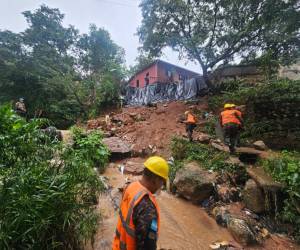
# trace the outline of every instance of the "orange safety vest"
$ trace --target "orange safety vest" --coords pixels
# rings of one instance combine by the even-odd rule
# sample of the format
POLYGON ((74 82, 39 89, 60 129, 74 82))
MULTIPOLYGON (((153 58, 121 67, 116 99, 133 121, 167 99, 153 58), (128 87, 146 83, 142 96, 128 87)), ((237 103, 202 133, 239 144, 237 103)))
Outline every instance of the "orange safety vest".
POLYGON ((224 125, 230 123, 234 123, 240 125, 241 125, 241 123, 239 119, 238 120, 237 116, 241 118, 242 118, 242 113, 240 111, 236 110, 226 110, 222 112, 221 113, 222 125, 224 125))
POLYGON ((143 186, 141 185, 139 181, 137 181, 130 184, 126 189, 121 202, 118 221, 116 230, 116 234, 114 238, 112 249, 115 250, 136 250, 135 228, 132 217, 134 207, 138 204, 145 195, 149 195, 149 197, 153 203, 156 208, 158 217, 157 219, 158 233, 160 226, 160 212, 154 195, 143 186))
POLYGON ((187 121, 185 122, 195 124, 196 122, 195 116, 189 113, 187 116, 187 121))

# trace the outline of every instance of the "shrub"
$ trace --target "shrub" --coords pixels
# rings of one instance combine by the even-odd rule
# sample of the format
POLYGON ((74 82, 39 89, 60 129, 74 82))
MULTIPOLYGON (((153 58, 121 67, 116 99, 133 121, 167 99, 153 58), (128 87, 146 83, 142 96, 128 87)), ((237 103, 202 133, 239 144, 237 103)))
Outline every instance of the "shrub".
POLYGON ((244 85, 234 90, 228 92, 224 91, 221 95, 214 96, 209 100, 209 104, 212 109, 217 112, 220 112, 224 104, 228 102, 237 104, 238 105, 246 105, 245 119, 245 132, 240 136, 244 138, 251 138, 254 140, 261 139, 267 141, 269 146, 275 147, 280 149, 287 148, 300 148, 300 129, 299 131, 300 125, 300 81, 279 80, 255 86, 251 85, 250 86, 244 85))
POLYGON ((39 122, 35 121, 28 123, 17 116, 7 107, 0 107, 0 148, 1 152, 0 181, 0 249, 81 249, 84 240, 91 238, 95 232, 99 215, 94 212, 94 198, 104 187, 98 177, 80 151, 70 148, 64 148, 61 144, 40 138, 46 136, 38 130, 39 122))
POLYGON ((81 155, 82 158, 86 160, 87 164, 91 167, 98 168, 99 172, 102 173, 104 172, 106 164, 108 163, 109 157, 109 151, 107 147, 102 143, 103 135, 98 131, 93 131, 86 133, 81 129, 77 127, 72 128, 74 143, 74 148, 76 153, 81 155))
POLYGON ((284 184, 285 186, 285 190, 288 194, 288 197, 285 201, 285 205, 281 217, 283 221, 291 223, 294 225, 295 233, 298 241, 300 241, 300 153, 284 151, 278 157, 271 159, 263 161, 263 165, 266 170, 270 172, 274 179, 284 184))
POLYGON ((190 142, 184 139, 177 138, 173 138, 171 146, 172 154, 175 160, 182 161, 196 161, 200 163, 200 165, 208 169, 213 170, 219 171, 226 170, 230 170, 234 169, 234 165, 225 162, 228 157, 228 153, 218 151, 210 146, 202 144, 190 142))

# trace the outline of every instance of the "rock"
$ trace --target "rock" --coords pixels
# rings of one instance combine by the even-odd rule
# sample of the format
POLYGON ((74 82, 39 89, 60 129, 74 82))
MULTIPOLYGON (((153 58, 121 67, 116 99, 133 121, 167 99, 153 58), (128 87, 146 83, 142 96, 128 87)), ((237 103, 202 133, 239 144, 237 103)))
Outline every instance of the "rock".
POLYGON ((125 163, 125 167, 124 172, 125 174, 140 175, 141 175, 144 169, 143 162, 143 160, 138 160, 136 161, 128 161, 125 163))
POLYGON ((255 181, 251 179, 247 181, 245 187, 243 191, 243 200, 245 204, 246 207, 255 213, 261 213, 265 211, 265 201, 264 197, 263 192, 258 186, 255 182, 255 181))
POLYGON ((227 145, 226 147, 223 143, 223 145, 218 143, 215 141, 211 141, 211 143, 210 143, 212 147, 220 151, 229 152, 229 149, 227 145))
POLYGON ((156 110, 155 114, 156 113, 158 115, 166 113, 166 110, 156 110))
MULTIPOLYGON (((237 147, 236 150, 237 153, 240 153, 252 155, 256 155, 261 158, 266 159, 270 157, 270 155, 268 152, 247 147, 237 147)), ((211 146, 220 151, 229 152, 229 150, 228 146, 225 145, 217 140, 211 140, 210 143, 211 146)))
POLYGON ((137 115, 137 113, 129 113, 129 116, 134 119, 135 119, 135 118, 137 115))
POLYGON ((205 144, 209 144, 211 137, 207 134, 201 133, 203 134, 200 134, 196 140, 200 142, 201 143, 205 144))
POLYGON ((220 200, 227 203, 230 202, 234 202, 238 200, 239 198, 239 192, 237 188, 233 187, 229 187, 228 185, 224 184, 222 185, 217 185, 217 190, 218 196, 220 200))
POLYGON ((268 148, 263 141, 260 140, 255 142, 254 141, 253 145, 255 149, 260 150, 267 150, 268 148))
POLYGON ((255 234, 245 220, 237 218, 231 217, 229 217, 229 220, 227 224, 227 227, 230 232, 237 241, 246 246, 251 244, 256 243, 256 238, 255 234))
POLYGON ((275 182, 269 174, 261 167, 250 167, 246 169, 246 170, 249 175, 258 185, 260 187, 264 190, 274 192, 276 192, 280 190, 284 187, 281 183, 275 182))
POLYGON ((202 168, 195 162, 191 162, 178 171, 176 175, 175 179, 173 183, 176 189, 178 194, 191 201, 195 203, 200 203, 206 199, 212 194, 214 189, 212 184, 216 182, 216 174, 208 171, 202 168))
POLYGON ((218 224, 224 227, 227 227, 227 224, 229 220, 230 215, 231 216, 228 210, 224 207, 217 206, 212 210, 212 214, 218 224))
POLYGON ((118 137, 108 137, 110 138, 105 138, 103 139, 103 143, 108 147, 111 152, 112 155, 128 154, 131 152, 131 148, 129 144, 128 143, 123 141, 118 137))
POLYGON ((230 156, 225 162, 229 164, 236 165, 243 167, 246 165, 244 163, 240 161, 240 159, 236 157, 230 156))
POLYGON ((113 136, 112 135, 112 133, 108 131, 104 132, 103 133, 103 137, 106 138, 113 136))
POLYGON ((100 127, 101 126, 106 126, 106 123, 104 119, 93 119, 95 120, 91 120, 87 121, 87 128, 90 129, 95 129, 100 127))

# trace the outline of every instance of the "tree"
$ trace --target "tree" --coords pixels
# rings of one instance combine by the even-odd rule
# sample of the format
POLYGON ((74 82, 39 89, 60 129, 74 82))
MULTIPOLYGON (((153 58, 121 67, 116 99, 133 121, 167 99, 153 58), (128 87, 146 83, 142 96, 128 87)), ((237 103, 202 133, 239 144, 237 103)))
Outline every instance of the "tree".
POLYGON ((42 117, 48 118, 58 127, 65 128, 75 123, 78 118, 87 118, 91 113, 98 114, 102 105, 116 101, 119 91, 118 84, 125 75, 124 64, 124 50, 111 39, 108 31, 91 25, 89 34, 81 34, 72 26, 66 27, 62 25, 64 16, 59 9, 48 7, 44 5, 35 10, 23 12, 29 27, 23 32, 17 34, 10 31, 0 31, 0 103, 16 101, 20 97, 24 97, 30 118, 37 114, 42 114, 42 117), (110 86, 106 94, 105 88, 100 86, 110 86))
POLYGON ((130 77, 147 66, 148 65, 152 63, 156 60, 156 58, 152 56, 148 53, 143 52, 145 51, 140 50, 138 55, 135 60, 136 64, 132 66, 130 66, 128 73, 129 77, 130 77))
POLYGON ((124 55, 125 53, 123 49, 113 42, 110 36, 109 32, 102 28, 97 28, 97 25, 91 24, 89 34, 83 34, 80 38, 77 44, 78 50, 78 68, 86 75, 96 75, 102 74, 108 71, 113 71, 117 72, 122 71, 120 67, 124 62, 124 55))
POLYGON ((284 55, 290 62, 292 57, 299 48, 300 5, 298 0, 267 0, 263 1, 257 0, 165 0, 158 1, 154 0, 143 0, 140 5, 143 17, 142 24, 138 30, 140 40, 143 44, 143 49, 154 55, 159 55, 164 47, 169 46, 188 59, 197 61, 201 67, 205 81, 209 84, 208 70, 212 70, 216 66, 225 62, 229 62, 241 57, 246 58, 254 54, 258 55, 270 49, 279 57, 284 55))

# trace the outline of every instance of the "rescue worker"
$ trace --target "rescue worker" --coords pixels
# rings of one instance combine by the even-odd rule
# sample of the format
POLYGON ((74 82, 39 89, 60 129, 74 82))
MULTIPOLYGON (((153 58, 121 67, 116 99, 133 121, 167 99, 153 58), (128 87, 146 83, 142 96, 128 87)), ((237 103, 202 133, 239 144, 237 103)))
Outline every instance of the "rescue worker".
POLYGON ((192 113, 191 111, 187 111, 185 112, 186 120, 184 122, 186 125, 186 132, 188 136, 190 142, 191 141, 193 140, 192 136, 194 128, 195 130, 196 124, 196 118, 192 113))
POLYGON ((15 109, 16 113, 25 118, 26 118, 26 114, 27 112, 24 101, 24 98, 20 98, 18 102, 16 102, 15 107, 15 109))
POLYGON ((220 124, 223 129, 224 139, 225 144, 229 146, 230 153, 233 154, 235 153, 235 148, 239 140, 239 135, 241 128, 242 130, 243 124, 242 113, 237 109, 235 104, 225 104, 224 106, 224 110, 220 115, 220 124))
POLYGON ((154 156, 147 159, 144 164, 144 172, 141 180, 132 183, 125 189, 120 206, 118 221, 112 249, 115 250, 156 250, 156 246, 160 225, 160 211, 154 195, 166 182, 168 178, 169 168, 168 163, 162 157, 154 156))

